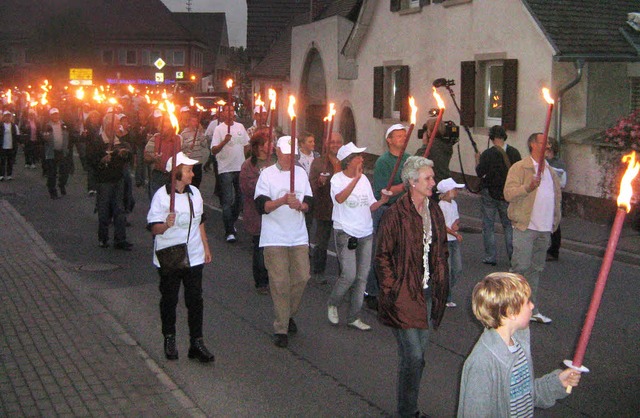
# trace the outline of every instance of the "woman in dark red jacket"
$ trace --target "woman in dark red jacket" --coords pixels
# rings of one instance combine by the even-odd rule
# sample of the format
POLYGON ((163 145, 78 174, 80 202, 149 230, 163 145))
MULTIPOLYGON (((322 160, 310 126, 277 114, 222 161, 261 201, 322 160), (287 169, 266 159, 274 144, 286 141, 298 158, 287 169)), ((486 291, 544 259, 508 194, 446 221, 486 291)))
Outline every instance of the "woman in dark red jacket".
POLYGON ((420 416, 417 401, 421 378, 425 363, 424 354, 428 339, 428 304, 431 304, 431 325, 437 330, 444 313, 449 284, 447 238, 444 217, 437 203, 430 199, 435 185, 433 163, 422 157, 409 157, 402 170, 402 179, 408 191, 383 216, 377 233, 376 268, 380 288, 378 312, 380 322, 391 327, 398 344, 400 359, 397 390, 398 413, 401 417, 420 416))

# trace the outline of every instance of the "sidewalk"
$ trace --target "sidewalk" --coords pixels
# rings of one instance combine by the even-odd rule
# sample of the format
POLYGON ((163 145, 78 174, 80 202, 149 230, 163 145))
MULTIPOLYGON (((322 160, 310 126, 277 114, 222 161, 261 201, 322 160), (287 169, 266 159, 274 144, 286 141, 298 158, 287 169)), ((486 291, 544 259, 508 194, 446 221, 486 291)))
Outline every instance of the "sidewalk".
POLYGON ((78 289, 73 289, 75 279, 40 236, 6 200, 0 200, 0 358, 0 416, 205 416, 119 325, 111 315, 95 300, 78 289))
MULTIPOLYGON (((611 230, 611 224, 599 224, 572 217, 563 217, 561 224, 562 242, 560 252, 560 258, 563 250, 569 250, 602 257, 605 251, 611 230)), ((465 190, 458 195, 457 201, 463 227, 470 231, 480 233, 482 229, 480 196, 465 190)), ((615 254, 615 260, 640 266, 640 232, 633 230, 627 221, 622 231, 615 254)), ((502 229, 497 218, 496 231, 501 233, 502 229)))

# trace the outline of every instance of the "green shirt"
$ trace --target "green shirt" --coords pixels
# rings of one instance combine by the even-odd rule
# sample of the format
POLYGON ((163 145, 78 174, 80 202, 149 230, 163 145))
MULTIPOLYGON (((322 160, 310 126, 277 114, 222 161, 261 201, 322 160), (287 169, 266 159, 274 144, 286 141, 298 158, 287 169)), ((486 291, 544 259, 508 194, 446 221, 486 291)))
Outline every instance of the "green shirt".
MULTIPOLYGON (((386 187, 398 157, 393 155, 387 151, 377 159, 374 168, 373 182, 374 196, 378 201, 381 197, 381 190, 386 187)), ((392 182, 392 186, 402 183, 401 174, 403 166, 406 160, 410 155, 404 152, 400 165, 392 182)), ((405 193, 401 193, 390 198, 388 204, 392 204, 405 193)))

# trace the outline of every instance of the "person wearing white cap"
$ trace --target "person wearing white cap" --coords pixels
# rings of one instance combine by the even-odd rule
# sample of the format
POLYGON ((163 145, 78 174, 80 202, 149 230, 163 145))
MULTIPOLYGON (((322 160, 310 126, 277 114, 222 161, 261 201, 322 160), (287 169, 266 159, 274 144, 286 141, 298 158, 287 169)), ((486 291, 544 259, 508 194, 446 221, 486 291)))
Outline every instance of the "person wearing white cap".
POLYGON ((308 247, 308 237, 304 214, 309 211, 312 203, 312 192, 305 170, 293 164, 291 152, 293 147, 295 155, 295 142, 289 135, 279 138, 276 145, 277 163, 266 168, 261 173, 256 186, 254 197, 258 211, 262 216, 260 241, 259 246, 264 248, 264 259, 268 274, 275 315, 274 328, 274 344, 279 347, 286 347, 288 343, 288 334, 297 333, 297 326, 293 318, 298 311, 300 302, 310 274, 308 247), (290 169, 295 169, 294 193, 290 192, 290 169))
POLYGON ((457 203, 455 200, 458 194, 458 189, 464 188, 466 185, 457 183, 451 178, 447 178, 437 183, 437 191, 439 195, 439 205, 444 215, 447 234, 447 245, 449 252, 449 256, 448 260, 449 266, 449 291, 446 303, 447 307, 456 307, 457 305, 452 299, 452 290, 455 284, 462 276, 462 265, 461 250, 460 246, 463 240, 462 236, 459 232, 459 215, 457 203))
POLYGON ((202 279, 204 264, 210 263, 212 258, 205 229, 205 215, 202 196, 199 190, 191 184, 194 175, 191 168, 199 161, 190 159, 180 151, 176 156, 176 165, 173 167, 173 157, 168 158, 166 170, 170 172, 174 169, 176 178, 175 187, 175 201, 174 212, 170 212, 171 189, 170 182, 158 189, 153 196, 147 218, 147 227, 154 236, 154 248, 153 263, 160 277, 160 309, 165 357, 169 360, 177 360, 179 356, 176 339, 176 311, 181 283, 184 283, 184 296, 187 309, 190 343, 188 354, 189 359, 196 359, 203 363, 214 361, 214 356, 205 346, 203 338, 203 312, 202 279), (190 267, 170 269, 160 264, 156 251, 185 243, 190 267))
MULTIPOLYGON (((405 126, 401 124, 394 124, 387 129, 385 137, 389 150, 379 157, 374 165, 373 182, 374 195, 376 199, 380 199, 382 195, 382 190, 387 186, 397 160, 398 158, 402 159, 399 166, 401 169, 409 155, 406 152, 401 155, 407 132, 405 126)), ((376 248, 376 239, 375 235, 381 218, 384 213, 404 192, 404 186, 400 176, 402 170, 399 169, 392 181, 392 185, 388 191, 391 195, 389 201, 373 213, 374 238, 373 247, 376 248)), ((377 309, 378 282, 375 269, 371 267, 367 281, 365 301, 370 308, 377 309)))
POLYGON ((18 145, 19 128, 13 121, 13 115, 9 110, 4 110, 2 117, 2 133, 0 151, 0 181, 5 180, 12 180, 13 168, 15 161, 18 145))
POLYGON ((189 124, 189 120, 191 116, 191 110, 189 106, 182 106, 180 110, 180 118, 179 123, 180 131, 182 131, 187 128, 189 124))
POLYGON ((227 243, 234 243, 236 239, 236 231, 235 224, 241 211, 241 192, 239 182, 239 175, 241 167, 245 159, 245 153, 249 151, 249 137, 243 125, 234 121, 233 115, 234 111, 232 105, 227 105, 225 109, 219 116, 222 121, 214 131, 211 144, 211 152, 216 158, 218 165, 218 178, 220 182, 221 190, 220 200, 222 205, 225 234, 227 243))
POLYGON ((366 332, 372 328, 360 319, 360 311, 362 307, 367 278, 371 266, 373 233, 372 212, 389 201, 389 195, 383 193, 379 202, 375 199, 370 182, 363 174, 363 158, 361 154, 367 148, 357 148, 352 141, 338 149, 337 157, 341 162, 342 171, 334 174, 331 180, 331 196, 333 203, 333 212, 332 216, 335 240, 340 268, 340 273, 328 301, 328 320, 333 325, 338 325, 339 321, 338 307, 347 293, 349 293, 349 310, 347 318, 348 326, 366 332))
POLYGON ((253 110, 253 122, 252 126, 247 129, 247 133, 250 138, 255 134, 258 129, 266 126, 267 120, 267 112, 266 108, 262 105, 256 105, 253 110))
POLYGON ((56 187, 56 182, 62 196, 66 194, 66 187, 71 165, 71 160, 69 130, 67 126, 61 119, 59 111, 56 107, 49 110, 50 119, 45 126, 43 137, 45 144, 45 170, 47 174, 47 186, 51 199, 57 199, 59 196, 56 187))

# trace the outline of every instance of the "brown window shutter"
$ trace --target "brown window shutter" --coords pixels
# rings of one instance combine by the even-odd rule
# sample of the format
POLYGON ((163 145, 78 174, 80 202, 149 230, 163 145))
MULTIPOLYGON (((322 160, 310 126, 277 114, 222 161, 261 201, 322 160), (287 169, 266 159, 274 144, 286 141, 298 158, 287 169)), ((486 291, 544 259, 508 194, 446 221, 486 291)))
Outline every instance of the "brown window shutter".
POLYGON ((384 116, 384 67, 380 66, 378 67, 374 67, 373 88, 373 117, 381 120, 384 116))
POLYGON ((475 65, 475 61, 463 61, 461 64, 461 110, 460 121, 461 125, 469 127, 475 126, 475 78, 476 72, 475 65))
POLYGON ((419 3, 420 7, 423 7, 429 4, 430 4, 430 0, 420 0, 419 3))
POLYGON ((409 66, 401 66, 399 76, 397 80, 398 82, 398 93, 396 97, 399 101, 400 115, 400 121, 408 121, 410 117, 410 107, 408 102, 409 94, 409 66))
POLYGON ((390 11, 393 12, 399 11, 401 7, 401 0, 390 0, 390 11))
POLYGON ((503 98, 502 125, 508 130, 516 130, 517 102, 518 67, 518 59, 511 59, 509 60, 504 60, 503 67, 503 98))

